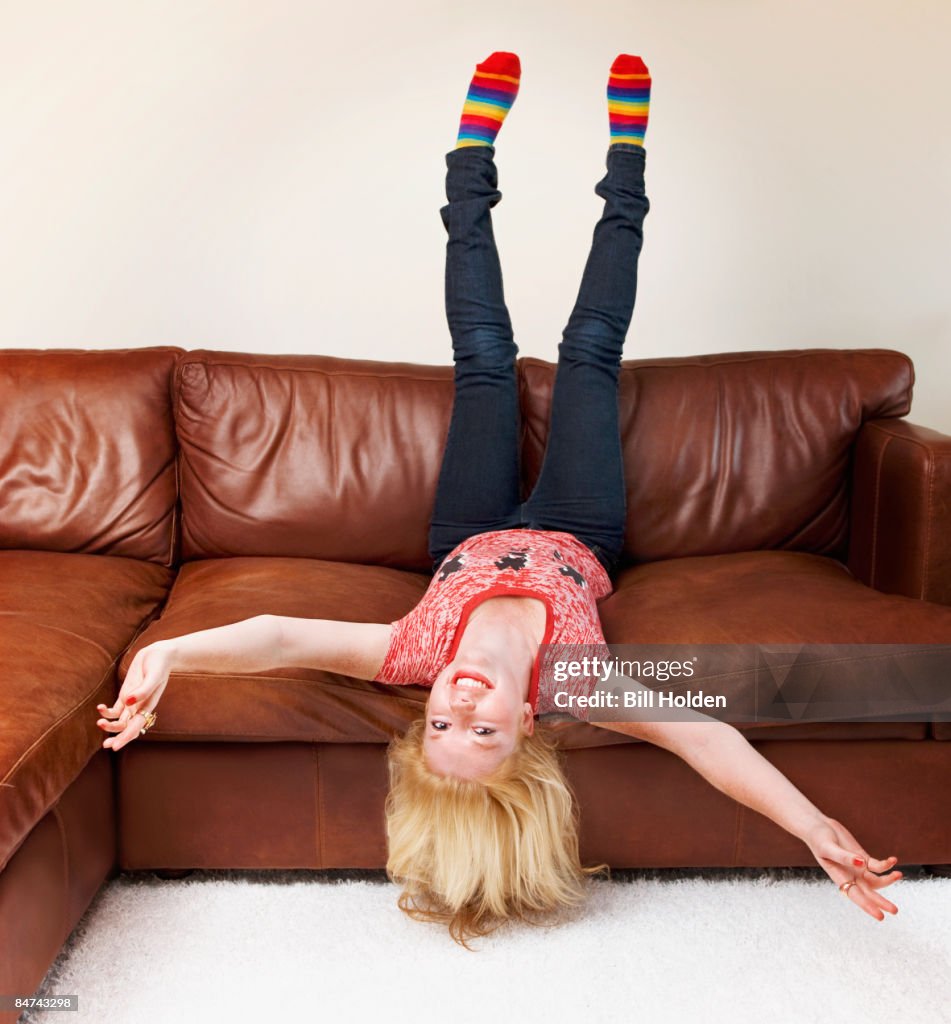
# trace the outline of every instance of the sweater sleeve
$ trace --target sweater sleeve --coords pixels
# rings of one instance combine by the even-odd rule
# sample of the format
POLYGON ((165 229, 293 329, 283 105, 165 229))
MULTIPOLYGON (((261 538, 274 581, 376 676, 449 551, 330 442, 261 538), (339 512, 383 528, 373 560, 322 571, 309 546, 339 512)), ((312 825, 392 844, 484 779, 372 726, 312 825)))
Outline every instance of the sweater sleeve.
POLYGON ((431 655, 431 646, 421 642, 422 626, 417 606, 404 617, 391 623, 392 628, 390 640, 383 664, 374 681, 395 685, 408 685, 413 684, 432 685, 431 666, 427 655, 431 655))

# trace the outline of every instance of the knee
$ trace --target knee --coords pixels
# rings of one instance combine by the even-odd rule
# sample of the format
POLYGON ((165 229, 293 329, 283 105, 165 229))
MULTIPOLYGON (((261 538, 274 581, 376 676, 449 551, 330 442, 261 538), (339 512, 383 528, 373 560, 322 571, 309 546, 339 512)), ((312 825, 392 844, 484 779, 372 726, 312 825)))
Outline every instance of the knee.
POLYGON ((470 331, 454 340, 454 359, 464 369, 478 371, 487 371, 498 370, 511 371, 514 367, 517 355, 517 347, 511 337, 492 332, 470 331))
POLYGON ((622 355, 624 335, 611 330, 587 326, 583 329, 566 332, 559 346, 559 358, 567 360, 609 368, 619 367, 622 355))

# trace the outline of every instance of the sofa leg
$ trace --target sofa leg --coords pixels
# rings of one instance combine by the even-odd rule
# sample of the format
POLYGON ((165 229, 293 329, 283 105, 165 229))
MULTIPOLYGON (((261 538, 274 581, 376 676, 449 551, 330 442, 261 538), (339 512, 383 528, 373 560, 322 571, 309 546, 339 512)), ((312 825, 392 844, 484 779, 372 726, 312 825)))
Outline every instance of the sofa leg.
POLYGON ((164 879, 177 879, 185 877, 193 873, 194 869, 153 869, 153 873, 157 876, 164 879))

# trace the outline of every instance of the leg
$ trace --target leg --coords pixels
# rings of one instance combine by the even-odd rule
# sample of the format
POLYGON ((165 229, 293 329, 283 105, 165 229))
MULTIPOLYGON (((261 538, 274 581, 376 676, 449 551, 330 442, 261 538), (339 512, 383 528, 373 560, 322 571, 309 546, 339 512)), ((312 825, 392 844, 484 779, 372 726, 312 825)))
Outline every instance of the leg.
POLYGON ((547 448, 539 479, 523 510, 523 519, 534 528, 570 531, 590 546, 610 572, 623 548, 626 501, 618 413, 617 389, 623 344, 632 317, 636 294, 637 266, 643 240, 642 225, 649 208, 644 183, 645 150, 642 145, 622 143, 610 146, 606 159, 607 173, 594 189, 605 201, 604 211, 597 224, 579 292, 560 345, 547 448))
POLYGON ((455 149, 447 154, 446 194, 449 201, 440 211, 448 236, 446 256, 445 295, 447 317, 452 338, 455 373, 454 404, 437 488, 429 535, 429 550, 436 567, 456 545, 475 533, 518 526, 519 484, 519 412, 515 364, 517 352, 509 314, 504 301, 501 267, 493 233, 490 209, 500 201, 493 146, 473 145, 455 149))

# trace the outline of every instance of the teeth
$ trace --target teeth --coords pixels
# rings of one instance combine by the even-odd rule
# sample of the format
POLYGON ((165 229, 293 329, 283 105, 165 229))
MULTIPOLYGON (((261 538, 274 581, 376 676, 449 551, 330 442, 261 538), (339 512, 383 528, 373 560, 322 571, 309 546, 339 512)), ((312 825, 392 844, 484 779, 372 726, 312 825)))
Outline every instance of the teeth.
POLYGON ((457 686, 469 688, 476 688, 487 689, 486 683, 466 677, 460 677, 455 680, 457 686))

